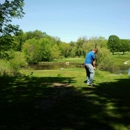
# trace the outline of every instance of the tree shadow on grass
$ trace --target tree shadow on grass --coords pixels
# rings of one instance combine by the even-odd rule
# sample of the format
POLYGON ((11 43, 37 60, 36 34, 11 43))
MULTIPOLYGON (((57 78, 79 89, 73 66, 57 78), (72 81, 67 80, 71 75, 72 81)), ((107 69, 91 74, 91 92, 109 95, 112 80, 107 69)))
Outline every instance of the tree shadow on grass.
POLYGON ((115 130, 112 125, 117 124, 129 125, 130 113, 129 114, 130 106, 129 96, 130 92, 129 85, 129 80, 121 80, 114 83, 110 86, 109 84, 101 84, 92 88, 87 86, 78 89, 68 84, 68 79, 71 79, 72 82, 77 82, 71 77, 39 77, 41 78, 35 77, 21 77, 17 78, 7 77, 0 77, 0 115, 1 119, 0 128, 2 130, 8 129, 11 130, 87 130, 85 129, 92 130, 115 130), (108 111, 106 105, 110 105, 108 104, 113 104, 113 108, 108 111), (127 83, 127 87, 123 87, 123 82, 127 83))
MULTIPOLYGON (((91 101, 92 100, 94 104, 96 104, 101 108, 102 112, 103 113, 97 113, 97 117, 98 116, 105 121, 110 125, 116 130, 123 130, 121 129, 129 130, 130 128, 130 78, 126 79, 119 79, 115 82, 112 82, 102 83, 95 87, 92 92, 89 93, 96 95, 92 97, 91 96, 91 101)), ((82 88, 87 91, 88 89, 86 88, 82 88)))

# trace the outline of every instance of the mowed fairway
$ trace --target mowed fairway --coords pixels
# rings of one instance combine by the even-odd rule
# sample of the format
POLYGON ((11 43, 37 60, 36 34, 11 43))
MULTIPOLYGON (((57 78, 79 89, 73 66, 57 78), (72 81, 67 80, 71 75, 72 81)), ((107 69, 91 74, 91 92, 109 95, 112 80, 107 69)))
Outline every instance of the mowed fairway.
POLYGON ((106 72, 96 70, 95 74, 94 87, 89 87, 83 82, 86 80, 86 76, 84 68, 70 68, 62 70, 61 69, 55 70, 21 70, 22 76, 12 78, 10 77, 1 77, 0 79, 1 83, 0 92, 1 97, 0 101, 1 107, 0 106, 1 118, 2 120, 0 126, 1 129, 26 130, 82 130, 88 129, 89 130, 129 130, 130 128, 130 91, 130 77, 126 74, 113 74, 106 72))

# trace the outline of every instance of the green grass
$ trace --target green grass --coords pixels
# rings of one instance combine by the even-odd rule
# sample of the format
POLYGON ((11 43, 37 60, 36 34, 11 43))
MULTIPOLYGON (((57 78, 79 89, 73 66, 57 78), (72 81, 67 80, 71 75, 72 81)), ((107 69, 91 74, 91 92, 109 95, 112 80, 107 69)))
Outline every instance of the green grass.
POLYGON ((124 74, 120 75, 102 71, 96 70, 95 73, 94 87, 90 87, 85 84, 86 76, 84 68, 67 68, 69 69, 59 70, 23 70, 19 71, 24 75, 17 77, 0 77, 0 81, 1 85, 0 90, 0 96, 1 94, 0 102, 1 108, 0 106, 1 118, 0 129, 3 130, 8 129, 19 130, 17 129, 24 130, 80 130, 129 130, 130 128, 130 123, 129 125, 130 117, 130 77, 124 74))
POLYGON ((130 65, 130 56, 130 52, 126 52, 124 55, 121 53, 114 53, 116 54, 112 55, 112 59, 114 63, 115 61, 115 64, 120 66, 124 65, 125 60, 126 61, 129 61, 125 66, 130 65))
POLYGON ((84 63, 84 58, 82 57, 80 58, 66 58, 54 60, 53 62, 67 62, 80 63, 84 63))

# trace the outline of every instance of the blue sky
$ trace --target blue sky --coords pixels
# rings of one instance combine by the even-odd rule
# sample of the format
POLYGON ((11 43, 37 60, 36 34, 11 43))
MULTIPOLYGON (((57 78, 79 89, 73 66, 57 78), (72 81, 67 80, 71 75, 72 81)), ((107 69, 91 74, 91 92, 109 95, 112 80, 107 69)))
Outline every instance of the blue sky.
POLYGON ((13 24, 17 24, 21 26, 20 27, 24 32, 29 31, 39 30, 43 32, 45 32, 49 35, 56 37, 59 37, 61 41, 65 42, 76 41, 80 37, 87 37, 85 38, 97 37, 101 36, 106 38, 107 40, 110 35, 116 35, 120 38, 125 39, 130 39, 130 0, 24 0, 25 2, 24 8, 24 12, 26 13, 22 19, 15 19, 13 20, 13 24))

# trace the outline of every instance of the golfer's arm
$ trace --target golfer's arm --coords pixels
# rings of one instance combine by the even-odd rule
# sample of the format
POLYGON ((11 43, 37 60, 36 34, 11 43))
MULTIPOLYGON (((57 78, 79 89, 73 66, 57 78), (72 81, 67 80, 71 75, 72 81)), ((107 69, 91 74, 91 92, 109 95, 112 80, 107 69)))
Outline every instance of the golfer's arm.
POLYGON ((93 67, 96 67, 96 60, 93 60, 93 67))

